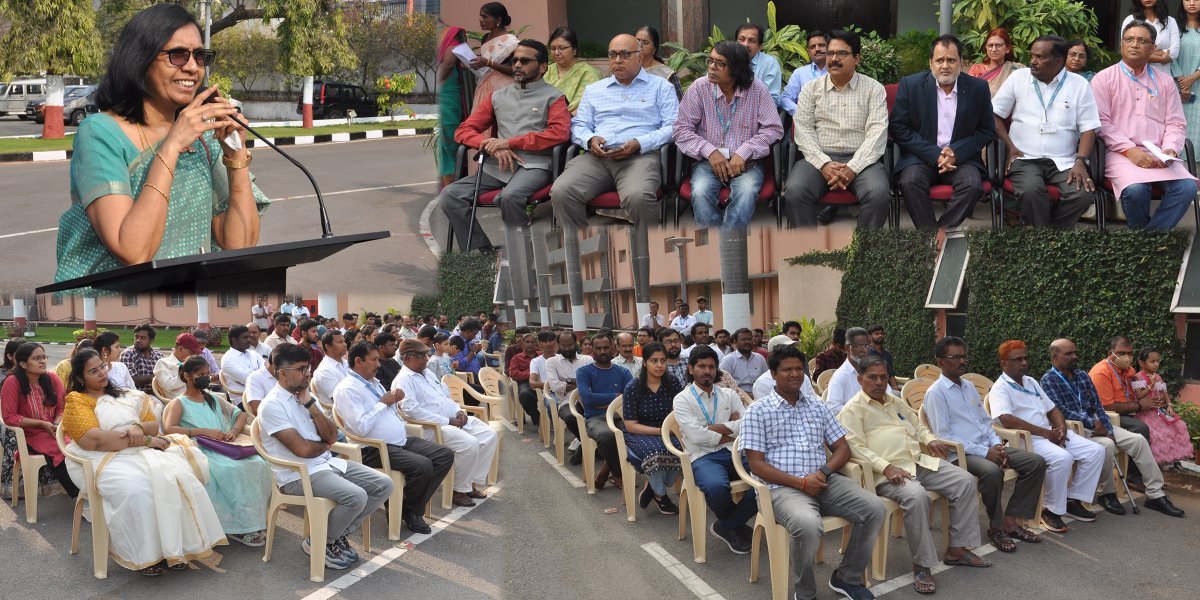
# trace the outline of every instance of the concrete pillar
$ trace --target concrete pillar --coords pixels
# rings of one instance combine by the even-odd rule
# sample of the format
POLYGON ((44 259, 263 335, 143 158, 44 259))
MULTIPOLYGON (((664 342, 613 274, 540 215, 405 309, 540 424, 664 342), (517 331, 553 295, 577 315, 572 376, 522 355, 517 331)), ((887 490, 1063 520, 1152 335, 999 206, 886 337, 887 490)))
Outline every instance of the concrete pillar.
POLYGON ((314 76, 306 76, 303 81, 302 96, 303 101, 302 110, 302 120, 303 128, 313 128, 313 96, 314 76))
POLYGON ((340 318, 341 314, 337 302, 338 296, 336 292, 326 291, 320 291, 317 297, 317 313, 322 316, 328 318, 340 318))
POLYGON ((84 329, 94 329, 97 327, 96 306, 96 298, 84 296, 83 301, 84 329))
POLYGON ((198 293, 195 295, 197 306, 197 328, 204 329, 210 327, 209 303, 208 294, 198 293))
POLYGON ((564 229, 564 246, 566 258, 566 269, 572 324, 572 330, 578 334, 587 332, 587 326, 581 270, 580 231, 568 227, 564 229))
POLYGON ((722 327, 732 332, 743 327, 751 328, 750 299, 751 286, 748 275, 747 248, 747 229, 720 229, 719 240, 721 254, 722 304, 722 327))
POLYGON ((18 328, 23 328, 27 326, 27 314, 25 304, 23 298, 13 298, 13 310, 14 326, 18 328))
POLYGON ((709 0, 661 0, 661 6, 662 24, 661 39, 675 41, 687 48, 695 50, 703 48, 710 32, 709 27, 709 0))

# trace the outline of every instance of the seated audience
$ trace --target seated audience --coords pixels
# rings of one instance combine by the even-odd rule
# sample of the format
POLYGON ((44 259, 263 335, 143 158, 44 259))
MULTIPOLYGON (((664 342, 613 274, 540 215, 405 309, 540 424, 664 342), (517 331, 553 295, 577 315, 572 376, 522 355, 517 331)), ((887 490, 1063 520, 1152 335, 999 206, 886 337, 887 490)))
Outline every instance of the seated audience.
POLYGON ((806 44, 810 63, 794 70, 789 78, 786 86, 780 95, 779 102, 780 107, 790 115, 794 115, 797 108, 797 101, 802 88, 808 83, 826 74, 826 55, 827 43, 824 31, 813 29, 806 33, 806 44))
POLYGON ((451 338, 445 333, 438 332, 432 336, 433 348, 433 354, 430 358, 427 368, 439 381, 446 375, 452 375, 455 371, 452 366, 453 356, 463 349, 464 342, 461 337, 454 336, 458 341, 458 347, 454 346, 451 338))
POLYGON ((734 38, 736 42, 747 50, 750 58, 750 63, 755 79, 764 84, 771 96, 774 103, 778 104, 781 95, 782 77, 782 70, 778 60, 772 55, 761 51, 765 40, 765 29, 760 25, 749 23, 744 23, 736 30, 734 38))
POLYGON ((163 355, 152 347, 157 331, 148 323, 143 323, 134 329, 134 345, 124 350, 120 355, 120 361, 126 366, 136 388, 144 392, 151 392, 151 384, 154 366, 163 355))
POLYGON ((623 394, 623 408, 624 438, 629 460, 637 470, 647 476, 647 484, 639 496, 639 505, 646 509, 653 500, 661 514, 678 514, 678 508, 666 493, 673 486, 681 471, 679 458, 668 451, 661 437, 662 423, 673 410, 673 400, 682 391, 675 379, 666 375, 666 353, 661 344, 654 343, 647 346, 643 356, 645 367, 625 387, 623 394))
POLYGON ((154 370, 154 376, 158 386, 158 390, 165 396, 159 399, 164 403, 183 394, 186 389, 186 385, 179 376, 179 368, 186 359, 194 355, 199 355, 203 349, 192 333, 181 333, 176 337, 174 349, 172 353, 160 359, 156 364, 154 370))
MULTIPOLYGON (((593 357, 579 354, 574 334, 568 330, 558 334, 556 342, 557 355, 546 359, 543 379, 546 398, 553 406, 569 431, 578 439, 580 436, 577 421, 570 411, 568 403, 571 392, 577 390, 577 373, 580 368, 593 362, 593 357)), ((581 446, 572 443, 574 447, 571 459, 572 464, 578 464, 582 459, 581 446)), ((543 353, 547 352, 547 346, 543 346, 543 353)))
POLYGON ((274 328, 270 334, 263 340, 263 344, 272 350, 281 343, 296 343, 290 334, 292 326, 290 315, 281 313, 274 317, 274 328))
POLYGON ((680 358, 683 347, 683 338, 674 328, 663 328, 658 331, 657 339, 666 349, 668 371, 679 383, 681 388, 691 382, 688 373, 688 364, 680 358))
MULTIPOLYGON (((25 342, 18 346, 13 354, 13 364, 0 386, 0 406, 5 426, 24 429, 26 445, 30 454, 44 456, 50 471, 72 500, 78 495, 78 489, 69 476, 65 459, 55 440, 55 430, 63 416, 65 391, 63 383, 56 374, 49 372, 46 351, 41 344, 25 342)), ((23 490, 11 489, 14 499, 21 494, 23 490)), ((13 449, 7 451, 16 454, 16 444, 14 439, 13 449)))
POLYGON ((811 377, 817 377, 826 370, 832 369, 836 369, 844 363, 847 355, 845 348, 846 342, 846 328, 840 327, 836 327, 833 331, 829 346, 815 356, 816 364, 811 377))
POLYGON ((221 360, 222 372, 224 376, 226 391, 233 396, 240 397, 244 394, 248 377, 254 371, 262 368, 264 362, 261 355, 250 346, 256 339, 255 335, 245 326, 238 325, 230 328, 229 333, 229 350, 224 353, 221 360))
POLYGON ((1110 340, 1109 354, 1093 366, 1087 374, 1094 386, 1098 397, 1105 410, 1109 410, 1120 415, 1119 426, 1149 439, 1149 428, 1145 423, 1134 416, 1138 412, 1152 408, 1151 403, 1147 398, 1148 391, 1135 391, 1131 386, 1137 370, 1133 368, 1134 353, 1131 341, 1125 336, 1116 336, 1110 340))
POLYGON ((312 386, 319 403, 325 406, 332 405, 332 392, 342 380, 349 376, 350 370, 345 361, 347 353, 347 347, 344 335, 335 330, 330 330, 321 338, 321 348, 323 357, 312 374, 312 386))
POLYGON ((635 36, 637 40, 641 66, 647 73, 661 77, 671 83, 676 93, 677 98, 682 98, 683 92, 679 76, 665 63, 660 54, 660 39, 659 32, 652 26, 643 26, 636 29, 635 36))
POLYGON ((682 336, 690 335, 692 327, 696 324, 695 317, 689 314, 689 306, 686 302, 678 305, 676 313, 670 322, 670 328, 678 332, 682 336))
POLYGON ((979 78, 987 82, 991 96, 995 97, 1005 82, 1012 73, 1026 67, 1016 61, 1013 49, 1014 45, 1007 30, 1003 28, 996 28, 989 32, 984 43, 984 61, 971 66, 967 74, 973 77, 979 78))
MULTIPOLYGON (((769 396, 775 388, 776 383, 773 375, 769 368, 754 381, 751 398, 757 400, 769 396)), ((778 335, 770 339, 767 346, 768 355, 784 347, 799 347, 798 343, 786 335, 778 335)), ((807 374, 807 356, 805 363, 806 374, 801 385, 802 394, 820 397, 812 386, 812 377, 807 374)))
POLYGON ((1085 43, 1081 40, 1070 40, 1066 64, 1067 71, 1081 75, 1086 80, 1090 82, 1095 77, 1095 72, 1087 69, 1089 54, 1089 50, 1085 43))
POLYGON ((136 387, 128 368, 124 363, 119 360, 122 351, 118 334, 111 332, 105 332, 100 334, 95 338, 94 347, 108 367, 108 376, 115 386, 125 389, 135 389, 136 387))
POLYGON ((614 357, 612 361, 614 365, 622 366, 629 370, 633 377, 637 378, 644 363, 643 357, 635 355, 635 350, 637 346, 634 341, 634 336, 628 332, 622 332, 616 335, 617 348, 618 354, 614 357))
POLYGON ((585 88, 589 85, 601 79, 600 73, 592 66, 578 57, 579 45, 576 33, 572 30, 565 27, 559 27, 552 32, 549 39, 548 49, 551 61, 543 78, 547 83, 559 89, 565 95, 568 110, 572 116, 576 113, 585 88))
POLYGON ((632 379, 630 372, 623 367, 615 366, 611 362, 615 348, 611 334, 604 332, 595 335, 592 340, 592 362, 579 368, 576 373, 579 398, 587 429, 587 435, 596 442, 599 454, 605 462, 597 471, 595 478, 595 489, 602 489, 611 478, 617 488, 622 486, 620 463, 623 457, 618 456, 615 435, 607 426, 606 411, 611 401, 621 394, 632 379))
POLYGON ((537 405, 537 394, 530 384, 531 373, 530 366, 533 360, 539 355, 538 350, 537 337, 532 333, 525 333, 514 346, 520 346, 522 351, 514 355, 508 364, 506 374, 517 386, 517 394, 518 400, 524 412, 532 421, 535 426, 539 424, 540 416, 537 405))
POLYGON ((1148 347, 1140 350, 1138 354, 1138 362, 1141 370, 1136 374, 1131 384, 1132 388, 1139 393, 1145 388, 1147 398, 1153 403, 1153 407, 1139 411, 1134 416, 1145 424, 1149 429, 1151 449, 1157 463, 1161 465, 1171 465, 1183 460, 1192 460, 1194 452, 1187 425, 1172 409, 1170 396, 1165 382, 1159 373, 1161 361, 1161 353, 1148 347))
POLYGON ((253 321, 245 324, 250 334, 250 342, 248 350, 259 355, 265 362, 270 353, 271 349, 262 342, 262 330, 253 321))
POLYGON ((394 378, 399 374, 401 366, 396 357, 399 343, 395 335, 387 333, 380 333, 375 336, 372 342, 379 351, 379 367, 374 375, 385 389, 389 389, 394 378))
POLYGON ((220 366, 216 360, 215 356, 208 347, 210 342, 208 331, 203 329, 195 329, 193 333, 203 350, 199 353, 205 360, 209 366, 212 377, 217 377, 220 372, 220 366))
MULTIPOLYGON (((853 327, 846 331, 846 360, 835 372, 829 381, 825 391, 825 400, 830 409, 837 416, 844 406, 861 391, 858 365, 869 355, 870 337, 865 328, 853 327)), ((889 385, 885 391, 888 396, 896 396, 896 391, 889 385)))
POLYGON ((768 369, 767 361, 760 355, 754 352, 752 347, 753 333, 747 328, 739 328, 733 335, 735 342, 736 352, 731 353, 720 360, 720 369, 729 373, 736 381, 739 388, 748 394, 753 393, 755 383, 768 369))

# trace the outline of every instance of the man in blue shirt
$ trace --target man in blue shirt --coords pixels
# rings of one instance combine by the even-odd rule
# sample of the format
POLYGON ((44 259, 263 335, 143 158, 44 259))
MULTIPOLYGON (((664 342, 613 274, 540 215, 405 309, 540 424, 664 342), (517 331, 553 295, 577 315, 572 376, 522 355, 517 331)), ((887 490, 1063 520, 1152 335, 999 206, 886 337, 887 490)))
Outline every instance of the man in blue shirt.
POLYGON ((740 26, 735 33, 737 43, 745 47, 750 55, 752 68, 756 79, 760 80, 767 88, 778 108, 781 99, 782 70, 778 61, 774 56, 761 52, 765 32, 763 26, 747 23, 740 26))
POLYGON ((624 391, 625 387, 633 378, 629 370, 611 362, 614 355, 615 343, 610 333, 602 332, 592 338, 592 355, 593 363, 582 366, 576 371, 576 381, 586 423, 587 436, 596 441, 599 453, 606 462, 596 474, 595 489, 601 489, 608 480, 611 472, 619 488, 621 484, 621 471, 615 435, 607 426, 606 413, 608 405, 624 391))
POLYGON ((828 74, 825 65, 825 54, 827 43, 824 32, 817 30, 807 32, 807 49, 811 63, 793 71, 779 99, 779 106, 790 115, 794 115, 797 107, 796 103, 801 90, 805 84, 819 77, 828 74))
POLYGON ((978 487, 989 516, 988 535, 995 548, 1003 552, 1013 552, 1017 549, 1013 538, 1030 543, 1040 542, 1040 536, 1019 524, 1017 519, 1031 520, 1035 518, 1047 467, 1045 459, 1035 453, 1016 448, 1006 448, 992 426, 992 418, 983 408, 982 400, 974 385, 960 379, 967 371, 967 350, 964 340, 947 335, 935 344, 935 356, 942 373, 938 380, 928 388, 922 404, 924 415, 932 432, 940 439, 962 444, 966 457, 952 453, 948 458, 953 463, 966 469, 979 480, 978 487), (1006 510, 1001 510, 1005 468, 1016 470, 1018 476, 1006 510))
POLYGON ((587 203, 600 194, 616 190, 620 197, 621 209, 630 222, 649 224, 658 218, 657 192, 662 181, 658 149, 672 141, 672 129, 677 116, 678 100, 673 86, 665 79, 646 72, 640 65, 638 42, 632 35, 622 34, 610 41, 608 55, 612 75, 586 87, 571 126, 573 143, 587 149, 587 153, 569 160, 551 190, 551 200, 554 212, 568 231, 581 231, 587 224, 587 203))

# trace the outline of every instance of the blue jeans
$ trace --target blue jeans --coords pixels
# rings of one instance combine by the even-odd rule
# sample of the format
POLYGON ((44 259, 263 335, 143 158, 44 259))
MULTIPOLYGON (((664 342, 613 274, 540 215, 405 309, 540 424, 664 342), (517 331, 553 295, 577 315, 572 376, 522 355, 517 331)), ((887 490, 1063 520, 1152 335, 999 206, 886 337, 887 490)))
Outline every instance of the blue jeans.
MULTIPOLYGON (((737 475, 732 462, 732 456, 729 449, 722 449, 693 460, 691 465, 697 485, 704 494, 707 505, 717 517, 723 528, 734 531, 744 525, 757 512, 757 504, 753 490, 748 491, 738 503, 734 504, 730 487, 731 479, 736 479, 737 475)), ((749 472, 748 461, 743 457, 743 464, 749 472)))
POLYGON ((1176 226, 1186 213, 1197 192, 1196 181, 1189 179, 1156 182, 1164 191, 1160 205, 1151 218, 1150 211, 1152 184, 1142 183, 1130 185, 1122 190, 1120 200, 1127 219, 1128 227, 1132 229, 1168 230, 1176 226))
POLYGON ((730 189, 729 202, 724 209, 724 217, 718 205, 722 185, 715 175, 710 164, 705 160, 696 162, 691 174, 692 195, 691 200, 696 223, 700 227, 718 226, 725 228, 746 228, 753 216, 757 200, 764 178, 762 163, 757 163, 729 182, 730 189))

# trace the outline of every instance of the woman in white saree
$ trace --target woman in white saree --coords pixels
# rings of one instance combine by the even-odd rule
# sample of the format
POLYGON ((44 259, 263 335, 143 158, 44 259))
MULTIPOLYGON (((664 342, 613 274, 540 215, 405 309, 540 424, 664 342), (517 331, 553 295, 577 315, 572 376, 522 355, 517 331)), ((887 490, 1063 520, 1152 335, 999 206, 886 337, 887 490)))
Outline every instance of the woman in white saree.
POLYGON ((74 460, 90 461, 94 470, 100 498, 91 498, 92 502, 101 501, 110 538, 110 557, 122 566, 149 576, 161 575, 163 560, 171 569, 187 569, 187 562, 209 556, 213 547, 227 543, 221 524, 203 485, 208 478, 207 461, 187 436, 158 436, 159 425, 151 408, 151 399, 141 392, 117 388, 110 383, 105 365, 97 353, 89 350, 77 354, 72 360, 71 379, 63 419, 63 430, 72 440, 67 446, 68 470, 75 484, 84 486, 83 468, 74 460))

